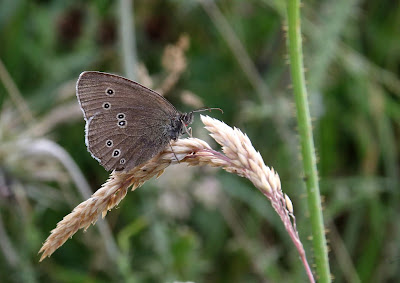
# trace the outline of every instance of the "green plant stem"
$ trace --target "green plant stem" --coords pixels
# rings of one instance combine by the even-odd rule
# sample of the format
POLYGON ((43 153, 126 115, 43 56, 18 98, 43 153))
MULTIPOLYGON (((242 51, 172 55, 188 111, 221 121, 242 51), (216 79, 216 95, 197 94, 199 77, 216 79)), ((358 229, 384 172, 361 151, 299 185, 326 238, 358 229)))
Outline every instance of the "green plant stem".
POLYGON ((136 40, 134 26, 133 0, 120 0, 120 23, 119 21, 120 29, 120 35, 122 46, 122 57, 124 68, 125 76, 132 80, 137 80, 137 61, 136 40))
POLYGON ((317 278, 318 282, 331 282, 326 240, 325 236, 322 211, 317 171, 316 160, 311 121, 304 75, 301 39, 300 10, 300 0, 287 0, 288 29, 288 43, 292 81, 294 91, 298 124, 301 146, 303 163, 308 199, 308 205, 310 214, 312 229, 312 239, 316 264, 317 278))

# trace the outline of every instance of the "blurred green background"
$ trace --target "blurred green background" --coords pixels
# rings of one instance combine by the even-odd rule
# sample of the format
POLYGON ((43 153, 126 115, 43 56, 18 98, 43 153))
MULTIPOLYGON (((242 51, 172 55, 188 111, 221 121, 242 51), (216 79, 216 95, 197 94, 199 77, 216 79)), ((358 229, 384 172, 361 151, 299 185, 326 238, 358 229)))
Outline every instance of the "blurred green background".
MULTIPOLYGON (((37 253, 49 233, 62 218, 106 181, 108 174, 87 152, 84 142, 84 121, 75 96, 75 82, 83 70, 105 71, 127 76, 123 62, 130 62, 122 47, 124 23, 132 21, 137 53, 137 80, 154 89, 165 90, 166 97, 182 112, 205 106, 223 108, 223 115, 217 111, 208 114, 245 131, 267 164, 279 172, 283 190, 292 200, 298 228, 309 262, 313 262, 310 233, 286 46, 284 1, 276 0, 224 1, 168 0, 135 1, 132 9, 121 9, 122 1, 1 0, 0 8, 0 282, 166 282, 183 281, 206 282, 306 282, 307 278, 297 253, 279 218, 266 198, 246 180, 216 169, 187 167, 183 165, 169 167, 161 178, 145 183, 143 187, 127 195, 117 208, 85 232, 80 231, 49 258, 40 263, 37 253)), ((331 270, 336 282, 400 282, 400 206, 399 183, 400 89, 400 6, 398 1, 357 0, 317 1, 303 1, 302 13, 304 56, 317 153, 331 270)), ((196 114, 193 135, 206 140, 216 148, 196 114)))

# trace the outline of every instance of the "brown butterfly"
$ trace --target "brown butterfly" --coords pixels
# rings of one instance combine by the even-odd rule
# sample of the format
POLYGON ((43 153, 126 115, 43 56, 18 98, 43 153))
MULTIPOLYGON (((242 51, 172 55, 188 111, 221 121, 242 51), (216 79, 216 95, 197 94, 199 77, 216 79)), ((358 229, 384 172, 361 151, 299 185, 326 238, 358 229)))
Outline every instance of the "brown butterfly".
POLYGON ((76 87, 76 94, 86 121, 85 134, 85 142, 90 153, 107 171, 114 170, 126 172, 150 159, 162 150, 171 140, 175 140, 187 130, 187 126, 193 122, 193 111, 186 113, 181 113, 169 102, 159 94, 137 83, 122 77, 102 72, 87 71, 80 74, 76 87))

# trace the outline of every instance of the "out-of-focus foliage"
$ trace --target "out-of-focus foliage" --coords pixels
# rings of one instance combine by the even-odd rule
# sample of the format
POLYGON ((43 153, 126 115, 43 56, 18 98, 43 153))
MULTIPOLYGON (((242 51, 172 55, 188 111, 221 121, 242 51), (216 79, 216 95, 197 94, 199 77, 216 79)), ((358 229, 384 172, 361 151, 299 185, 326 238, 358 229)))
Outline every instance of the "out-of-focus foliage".
MULTIPOLYGON (((304 282, 306 277, 293 245, 268 201, 244 179, 208 168, 169 167, 160 179, 149 182, 133 193, 129 193, 119 206, 85 233, 79 232, 50 258, 39 264, 37 251, 57 222, 83 200, 106 180, 107 172, 87 153, 84 141, 84 122, 75 97, 75 81, 83 70, 99 70, 123 75, 123 55, 121 47, 119 1, 2 0, 0 7, 0 282, 166 282, 181 281, 214 282, 304 282)), ((328 232, 331 270, 336 282, 400 282, 400 222, 396 220, 400 212, 399 178, 400 92, 400 6, 396 1, 356 0, 323 1, 303 1, 302 11, 305 60, 318 156, 325 220, 328 232)), ((157 90, 172 72, 163 62, 164 50, 185 35, 190 42, 184 58, 186 66, 166 96, 179 110, 186 111, 203 105, 223 108, 224 115, 214 111, 210 114, 245 131, 268 165, 279 171, 283 189, 293 201, 298 228, 311 263, 314 259, 308 237, 310 233, 300 164, 286 47, 284 1, 275 0, 243 1, 232 0, 216 1, 217 7, 203 1, 135 1, 132 11, 140 69, 140 80, 157 90), (249 57, 259 79, 255 79, 243 65, 244 57, 249 57), (245 48, 237 54, 238 43, 227 40, 232 30, 245 48), (225 19, 228 25, 219 25, 225 19)), ((208 139, 197 118, 192 130, 195 136, 208 139)))

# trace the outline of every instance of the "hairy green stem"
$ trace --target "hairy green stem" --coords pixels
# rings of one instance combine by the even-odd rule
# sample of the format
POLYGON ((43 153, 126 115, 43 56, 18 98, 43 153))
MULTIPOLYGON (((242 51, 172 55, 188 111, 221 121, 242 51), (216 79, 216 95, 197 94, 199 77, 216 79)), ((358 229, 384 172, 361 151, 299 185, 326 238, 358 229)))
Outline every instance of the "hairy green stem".
POLYGON ((316 157, 312 132, 311 118, 308 103, 307 92, 304 75, 301 39, 300 10, 300 0, 287 0, 288 29, 288 43, 292 81, 296 104, 296 109, 301 146, 303 163, 308 199, 308 205, 310 214, 312 229, 312 237, 317 275, 318 282, 331 282, 326 240, 325 235, 320 195, 316 162, 316 157))

